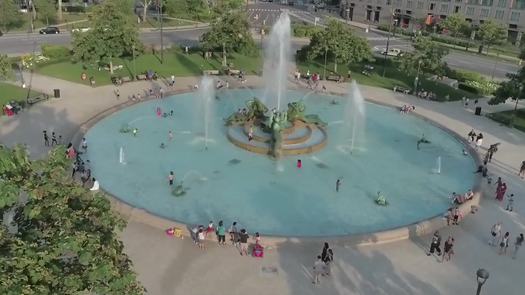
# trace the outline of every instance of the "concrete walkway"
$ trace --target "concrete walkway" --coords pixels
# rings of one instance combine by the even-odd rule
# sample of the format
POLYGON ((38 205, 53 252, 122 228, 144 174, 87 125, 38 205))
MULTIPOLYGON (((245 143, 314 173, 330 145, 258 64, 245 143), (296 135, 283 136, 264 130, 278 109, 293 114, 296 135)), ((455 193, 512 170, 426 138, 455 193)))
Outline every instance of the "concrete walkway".
MULTIPOLYGON (((440 263, 433 257, 425 256, 430 237, 417 238, 399 242, 375 246, 358 247, 343 244, 333 245, 336 260, 331 278, 323 278, 320 286, 311 285, 311 269, 315 256, 320 254, 322 243, 302 242, 293 239, 266 251, 263 259, 243 257, 231 246, 218 247, 216 243, 208 242, 208 250, 200 251, 187 239, 169 239, 162 231, 132 219, 121 235, 127 251, 134 263, 140 279, 151 294, 363 294, 475 294, 476 282, 475 271, 482 266, 490 272, 490 277, 483 289, 483 294, 522 295, 525 288, 523 277, 524 248, 516 261, 507 256, 498 256, 496 249, 487 245, 491 225, 498 221, 503 221, 503 231, 511 231, 512 245, 517 233, 525 231, 525 184, 516 174, 519 165, 525 158, 525 134, 499 125, 484 117, 474 116, 471 109, 464 109, 460 102, 440 103, 427 101, 381 89, 362 86, 362 91, 366 99, 396 105, 411 104, 416 106, 417 113, 437 121, 458 133, 466 135, 471 128, 483 132, 485 146, 501 141, 500 149, 489 167, 490 174, 502 177, 509 187, 508 193, 516 193, 515 212, 509 213, 493 200, 494 187, 485 185, 486 197, 477 213, 463 221, 460 226, 449 227, 440 232, 445 240, 449 234, 456 238, 455 255, 451 262, 440 263)), ((137 93, 153 87, 166 87, 160 82, 134 82, 120 87, 121 97, 118 101, 114 94, 115 86, 93 88, 35 74, 33 78, 33 89, 48 92, 55 87, 61 89, 63 97, 38 104, 16 117, 0 117, 0 142, 8 144, 27 143, 34 158, 46 152, 43 146, 41 133, 43 129, 54 130, 68 141, 80 124, 102 110, 124 102, 128 95, 137 93)), ((197 82, 197 78, 177 78, 176 90, 188 90, 197 82)), ((345 93, 348 86, 344 84, 326 83, 329 92, 345 93)), ((483 110, 492 111, 512 108, 512 105, 488 106, 481 100, 483 110)), ((247 87, 261 85, 262 81, 257 77, 248 77, 247 87)), ((233 87, 239 83, 227 77, 233 87)))

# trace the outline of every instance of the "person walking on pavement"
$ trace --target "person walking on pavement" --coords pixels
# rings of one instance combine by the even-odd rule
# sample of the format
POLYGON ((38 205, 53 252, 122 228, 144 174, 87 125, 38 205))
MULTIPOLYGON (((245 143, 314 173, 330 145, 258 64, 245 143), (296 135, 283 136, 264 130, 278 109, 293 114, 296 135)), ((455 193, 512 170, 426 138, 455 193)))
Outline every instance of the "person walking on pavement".
POLYGON ((511 212, 513 211, 514 195, 515 194, 509 194, 511 195, 507 195, 507 203, 505 211, 506 210, 511 212))
POLYGON ((489 241, 489 245, 494 246, 496 245, 496 243, 501 235, 501 226, 502 226, 501 222, 498 222, 492 226, 491 231, 491 238, 489 241))
POLYGON ((318 254, 317 259, 314 263, 313 268, 313 279, 312 283, 315 285, 320 284, 320 277, 322 274, 323 273, 325 264, 324 263, 322 260, 320 254, 319 256, 318 254))
POLYGON ((226 231, 222 220, 220 220, 218 224, 218 226, 216 230, 216 234, 218 238, 218 244, 221 245, 225 245, 225 231, 226 231))
POLYGON ((327 252, 327 254, 324 261, 325 265, 325 270, 324 275, 329 276, 331 275, 331 265, 333 262, 334 256, 333 251, 330 247, 327 252))
POLYGON ((427 256, 433 255, 435 251, 437 252, 438 256, 441 256, 442 253, 440 247, 441 241, 441 237, 438 231, 435 231, 435 232, 432 238, 429 251, 427 254, 427 256))
POLYGON ((442 262, 446 261, 450 261, 451 258, 454 253, 453 249, 454 243, 455 240, 450 235, 446 241, 445 241, 443 254, 441 263, 442 262))
POLYGON ((43 134, 44 144, 45 146, 49 146, 49 138, 46 130, 43 130, 43 134))
POLYGON ((51 146, 58 145, 58 144, 55 132, 52 132, 51 141, 51 146))
POLYGON ((502 238, 500 242, 499 256, 500 255, 506 255, 507 249, 509 245, 510 233, 508 232, 506 232, 504 236, 502 238))
POLYGON ((519 173, 517 174, 522 178, 524 178, 525 174, 525 161, 522 161, 519 173))
POLYGON ((242 228, 239 234, 240 253, 241 256, 245 255, 248 256, 248 242, 249 236, 246 230, 242 228))
POLYGON ((517 258, 517 254, 524 241, 524 234, 522 233, 520 233, 516 239, 514 246, 514 250, 512 255, 512 259, 516 259, 517 258))

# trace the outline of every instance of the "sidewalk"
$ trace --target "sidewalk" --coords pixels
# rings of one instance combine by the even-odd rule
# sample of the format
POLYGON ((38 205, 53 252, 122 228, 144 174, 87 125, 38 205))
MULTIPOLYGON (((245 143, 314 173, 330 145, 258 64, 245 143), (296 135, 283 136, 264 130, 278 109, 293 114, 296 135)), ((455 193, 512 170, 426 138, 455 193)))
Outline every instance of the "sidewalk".
MULTIPOLYGON (((475 271, 482 266, 490 272, 490 277, 483 289, 483 294, 519 295, 523 292, 522 268, 525 252, 516 260, 498 255, 495 249, 486 244, 491 224, 502 220, 504 231, 509 230, 513 241, 516 233, 525 231, 525 182, 516 177, 518 164, 525 159, 525 134, 499 125, 487 118, 473 115, 471 109, 464 109, 459 102, 441 103, 428 101, 378 88, 361 86, 362 93, 368 100, 399 106, 406 104, 415 105, 417 113, 440 123, 463 136, 472 128, 485 135, 485 145, 501 141, 500 149, 488 171, 495 176, 502 176, 509 186, 509 193, 516 193, 516 212, 508 213, 492 200, 493 187, 485 187, 487 194, 479 211, 462 222, 460 226, 450 227, 440 231, 444 239, 450 234, 456 238, 455 255, 451 262, 440 263, 425 254, 430 237, 417 238, 378 246, 357 247, 343 244, 331 245, 335 253, 332 277, 322 277, 322 285, 314 287, 311 283, 311 267, 322 246, 321 240, 317 243, 306 243, 291 239, 276 248, 266 249, 264 259, 243 257, 231 246, 220 247, 209 241, 207 251, 198 250, 190 241, 167 238, 165 233, 134 220, 129 220, 128 226, 121 234, 127 252, 133 261, 140 279, 150 294, 323 294, 366 294, 402 295, 474 294, 476 285, 475 271)), ((120 87, 121 99, 117 100, 114 94, 114 85, 93 88, 35 74, 33 78, 33 87, 37 90, 62 89, 61 98, 43 102, 14 117, 0 119, 0 142, 9 144, 28 143, 33 157, 41 156, 46 150, 42 145, 41 130, 45 129, 63 134, 67 141, 79 125, 102 110, 121 103, 130 95, 155 87, 164 86, 161 81, 128 83, 120 87)), ((176 79, 176 90, 188 90, 199 81, 199 76, 176 79)), ((329 92, 345 94, 349 85, 325 82, 329 92)), ((262 86, 262 77, 248 76, 248 81, 243 87, 262 86)), ((220 77, 228 80, 232 88, 241 86, 235 78, 220 77)))

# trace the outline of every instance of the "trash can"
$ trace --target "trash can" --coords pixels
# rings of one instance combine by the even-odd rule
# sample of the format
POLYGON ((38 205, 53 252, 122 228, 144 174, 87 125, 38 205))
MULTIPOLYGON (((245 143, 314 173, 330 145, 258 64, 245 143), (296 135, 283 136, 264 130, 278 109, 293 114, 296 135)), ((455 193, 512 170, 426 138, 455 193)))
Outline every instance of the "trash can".
POLYGON ((480 116, 481 116, 481 107, 476 107, 475 110, 475 115, 480 116))
POLYGON ((60 89, 54 89, 54 97, 56 98, 60 98, 60 89))

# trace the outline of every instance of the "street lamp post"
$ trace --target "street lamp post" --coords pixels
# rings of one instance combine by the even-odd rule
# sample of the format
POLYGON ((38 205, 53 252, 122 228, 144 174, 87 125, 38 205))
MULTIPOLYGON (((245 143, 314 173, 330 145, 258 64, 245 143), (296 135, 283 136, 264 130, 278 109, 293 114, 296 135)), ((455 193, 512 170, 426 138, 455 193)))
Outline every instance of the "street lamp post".
POLYGON ((491 81, 494 81, 494 77, 496 68, 498 63, 499 55, 500 51, 499 53, 499 50, 497 50, 497 59, 496 57, 495 61, 491 74, 491 81))
POLYGON ((326 46, 325 48, 324 64, 323 77, 323 79, 326 80, 326 74, 327 58, 327 52, 328 48, 326 46))
POLYGON ((511 117, 509 124, 510 127, 513 127, 514 125, 514 121, 516 116, 519 99, 522 95, 524 87, 522 84, 519 88, 519 93, 517 97, 515 99, 515 105, 514 110, 511 117))
POLYGON ((164 46, 163 45, 163 8, 162 10, 163 1, 161 0, 159 0, 160 5, 159 5, 160 23, 160 36, 161 48, 160 52, 161 56, 161 64, 163 64, 164 58, 163 60, 164 55, 163 50, 164 46))
POLYGON ((391 29, 393 21, 394 13, 393 9, 391 12, 391 15, 389 23, 387 39, 386 48, 384 54, 384 60, 383 71, 382 76, 384 77, 386 73, 387 54, 388 54, 390 39, 391 29))
POLYGON ((481 288, 486 281, 489 277, 489 272, 486 270, 481 268, 479 269, 478 269, 476 273, 477 277, 477 281, 478 285, 477 287, 477 291, 476 295, 480 295, 481 289, 481 288))
POLYGON ((420 69, 422 61, 420 60, 419 59, 418 64, 417 72, 414 82, 414 95, 417 95, 417 90, 419 81, 419 77, 420 69))
POLYGON ((135 45, 132 45, 133 61, 133 74, 136 78, 136 69, 135 54, 135 45))

